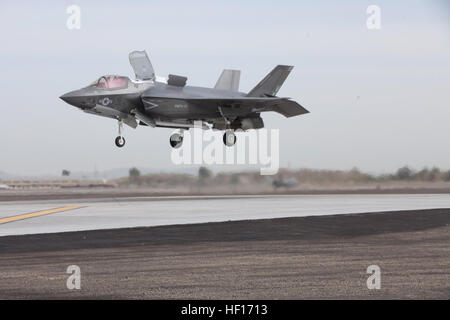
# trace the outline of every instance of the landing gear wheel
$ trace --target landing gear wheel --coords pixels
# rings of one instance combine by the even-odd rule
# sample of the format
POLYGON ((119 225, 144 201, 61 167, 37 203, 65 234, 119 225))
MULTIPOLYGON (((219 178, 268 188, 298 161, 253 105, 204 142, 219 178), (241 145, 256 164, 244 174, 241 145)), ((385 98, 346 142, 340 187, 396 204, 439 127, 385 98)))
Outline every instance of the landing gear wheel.
POLYGON ((236 142, 237 139, 235 133, 233 131, 229 130, 225 132, 223 136, 223 141, 226 146, 233 146, 236 142))
POLYGON ((124 146, 125 144, 125 139, 122 135, 123 127, 123 122, 122 120, 118 120, 118 135, 115 140, 115 142, 116 146, 120 148, 124 146))
POLYGON ((124 146, 125 144, 125 138, 122 136, 118 136, 117 138, 116 136, 115 142, 116 146, 120 148, 124 146))
POLYGON ((183 137, 182 135, 178 133, 175 133, 170 136, 170 144, 172 148, 177 148, 181 147, 183 141, 183 137))

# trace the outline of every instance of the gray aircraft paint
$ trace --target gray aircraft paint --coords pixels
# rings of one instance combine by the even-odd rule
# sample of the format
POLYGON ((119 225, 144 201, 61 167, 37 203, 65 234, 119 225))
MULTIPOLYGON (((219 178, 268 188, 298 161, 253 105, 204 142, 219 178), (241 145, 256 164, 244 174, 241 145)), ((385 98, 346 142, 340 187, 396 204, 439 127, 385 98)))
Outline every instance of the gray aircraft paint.
POLYGON ((104 76, 98 79, 98 83, 87 87, 64 94, 60 98, 64 101, 88 113, 115 119, 121 121, 135 129, 138 124, 156 127, 187 128, 192 127, 195 121, 201 121, 215 129, 258 129, 264 126, 260 113, 271 111, 280 113, 286 117, 290 117, 309 113, 306 109, 296 102, 289 99, 275 96, 279 89, 286 79, 293 67, 280 65, 276 67, 253 89, 248 94, 237 91, 239 86, 240 70, 224 70, 218 80, 214 88, 197 87, 185 85, 187 78, 170 74, 167 83, 156 81, 154 70, 145 51, 134 51, 128 56, 136 76, 136 81, 122 76, 104 76), (116 88, 110 87, 108 81, 126 81, 125 85, 116 88), (97 87, 101 84, 107 87, 97 87))

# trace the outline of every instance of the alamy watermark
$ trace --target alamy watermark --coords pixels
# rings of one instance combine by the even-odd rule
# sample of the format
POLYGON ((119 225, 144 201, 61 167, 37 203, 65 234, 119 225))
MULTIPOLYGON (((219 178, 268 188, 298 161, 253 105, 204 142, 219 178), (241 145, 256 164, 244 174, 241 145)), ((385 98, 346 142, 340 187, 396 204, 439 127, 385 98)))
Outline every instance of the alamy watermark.
POLYGON ((66 21, 66 25, 67 29, 72 30, 79 30, 81 27, 81 8, 77 5, 71 5, 67 7, 66 12, 69 15, 66 21))
POLYGON ((375 5, 371 5, 367 7, 366 12, 369 16, 366 21, 366 25, 369 30, 377 30, 381 29, 381 10, 379 6, 375 5))
POLYGON ((73 290, 75 289, 80 290, 81 288, 81 271, 79 266, 75 265, 71 265, 67 267, 66 273, 70 274, 66 282, 66 285, 69 290, 73 290))
POLYGON ((277 173, 279 169, 279 129, 263 129, 243 131, 239 129, 235 131, 237 139, 235 146, 226 146, 223 142, 223 132, 219 131, 207 130, 201 129, 201 122, 196 122, 194 128, 190 131, 183 132, 183 145, 179 148, 173 148, 171 154, 171 159, 174 164, 179 165, 241 165, 260 165, 260 175, 273 175, 277 173))
POLYGON ((381 289, 381 270, 379 266, 377 265, 371 265, 367 267, 367 274, 371 274, 370 275, 367 280, 366 285, 367 283, 367 288, 371 290, 374 289, 381 289))

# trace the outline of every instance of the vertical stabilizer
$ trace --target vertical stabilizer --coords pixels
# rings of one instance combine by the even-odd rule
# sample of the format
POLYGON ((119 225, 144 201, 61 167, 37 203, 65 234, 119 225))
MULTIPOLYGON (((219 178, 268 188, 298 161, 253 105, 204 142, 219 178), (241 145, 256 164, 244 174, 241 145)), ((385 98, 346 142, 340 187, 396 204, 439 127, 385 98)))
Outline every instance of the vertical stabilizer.
POLYGON ((293 68, 293 66, 278 65, 256 86, 246 95, 252 97, 258 97, 275 96, 286 79, 293 68))
POLYGON ((240 70, 229 70, 225 69, 221 74, 214 88, 217 89, 227 90, 232 91, 239 91, 240 74, 240 70))

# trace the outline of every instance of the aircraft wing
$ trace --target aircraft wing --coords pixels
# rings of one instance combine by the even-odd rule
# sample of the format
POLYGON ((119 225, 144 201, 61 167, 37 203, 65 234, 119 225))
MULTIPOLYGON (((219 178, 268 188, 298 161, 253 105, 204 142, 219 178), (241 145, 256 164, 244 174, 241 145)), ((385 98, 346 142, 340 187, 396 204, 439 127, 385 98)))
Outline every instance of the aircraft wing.
MULTIPOLYGON (((207 97, 203 98, 197 97, 188 98, 184 97, 171 97, 165 96, 159 97, 153 96, 151 97, 143 97, 142 102, 150 107, 154 106, 154 101, 157 100, 175 99, 184 101, 198 105, 202 105, 206 107, 213 105, 220 106, 239 106, 244 107, 251 112, 262 112, 273 111, 281 114, 286 117, 290 117, 308 113, 309 111, 296 102, 288 99, 289 98, 269 97, 212 97, 207 97)), ((245 110, 235 110, 230 112, 240 113, 245 110)))
POLYGON ((200 102, 202 101, 211 103, 218 102, 225 102, 223 103, 232 102, 260 102, 279 101, 287 98, 272 97, 268 98, 240 97, 186 97, 166 96, 148 96, 143 98, 143 100, 162 99, 169 99, 184 100, 190 102, 198 101, 200 102))
POLYGON ((278 101, 284 100, 281 98, 276 98, 241 97, 198 97, 158 96, 151 96, 146 97, 142 97, 143 104, 153 105, 154 101, 159 100, 172 100, 184 101, 195 104, 201 105, 218 106, 223 105, 221 106, 239 105, 246 106, 253 105, 255 106, 263 104, 272 104, 278 101))

